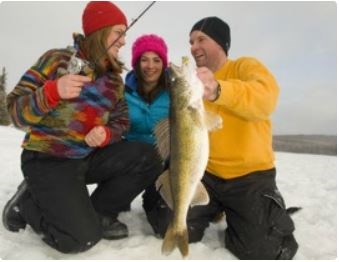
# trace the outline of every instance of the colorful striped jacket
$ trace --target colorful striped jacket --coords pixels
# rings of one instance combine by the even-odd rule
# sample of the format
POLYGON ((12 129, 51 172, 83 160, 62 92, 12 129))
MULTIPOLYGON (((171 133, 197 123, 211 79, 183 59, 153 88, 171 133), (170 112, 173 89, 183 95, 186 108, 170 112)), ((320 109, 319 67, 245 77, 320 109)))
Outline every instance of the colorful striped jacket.
POLYGON ((112 82, 113 73, 109 72, 103 76, 94 80, 83 87, 80 96, 76 98, 68 100, 61 100, 56 104, 52 106, 49 102, 47 89, 51 81, 60 77, 60 72, 65 72, 72 53, 69 49, 54 49, 45 53, 23 76, 12 92, 8 95, 7 100, 8 109, 13 122, 16 127, 27 130, 23 144, 23 148, 29 150, 42 152, 50 154, 54 156, 68 158, 85 158, 94 148, 90 147, 85 143, 84 139, 87 133, 95 126, 103 126, 108 130, 110 135, 107 145, 121 140, 121 134, 127 130, 129 125, 127 105, 123 95, 124 90, 123 85, 119 87, 114 86, 112 82))

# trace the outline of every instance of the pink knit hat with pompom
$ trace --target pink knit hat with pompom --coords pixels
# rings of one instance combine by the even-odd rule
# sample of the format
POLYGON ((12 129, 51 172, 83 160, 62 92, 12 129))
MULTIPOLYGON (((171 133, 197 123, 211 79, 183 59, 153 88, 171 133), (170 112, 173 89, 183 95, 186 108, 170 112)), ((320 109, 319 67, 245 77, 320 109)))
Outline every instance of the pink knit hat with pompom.
POLYGON ((148 35, 143 35, 136 39, 132 47, 132 67, 135 69, 138 61, 141 55, 146 52, 151 51, 157 53, 161 59, 165 67, 169 66, 168 65, 167 51, 168 49, 166 44, 164 40, 160 37, 154 34, 150 34, 148 35))

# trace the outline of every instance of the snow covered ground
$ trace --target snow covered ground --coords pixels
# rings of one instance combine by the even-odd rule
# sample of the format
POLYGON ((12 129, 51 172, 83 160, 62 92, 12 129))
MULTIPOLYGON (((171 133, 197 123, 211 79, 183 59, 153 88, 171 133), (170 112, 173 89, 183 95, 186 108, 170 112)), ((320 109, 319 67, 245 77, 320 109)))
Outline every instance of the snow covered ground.
MULTIPOLYGON (((287 206, 302 206, 303 210, 293 215, 296 228, 295 236, 300 246, 295 259, 300 260, 322 260, 337 259, 337 157, 329 156, 284 153, 276 153, 276 164, 278 172, 278 186, 285 199, 287 206)), ((0 259, 75 259, 91 259, 95 260, 112 259, 146 260, 181 259, 179 252, 175 251, 169 257, 161 255, 161 247, 162 241, 154 236, 141 206, 141 200, 139 196, 132 204, 132 211, 120 214, 120 219, 128 225, 130 233, 129 238, 115 241, 102 240, 92 249, 84 253, 73 255, 67 255, 60 253, 45 245, 29 226, 25 231, 17 233, 9 232, 0 224, 0 259)), ((21 141, 24 133, 11 127, 0 127, 0 211, 15 191, 17 186, 22 179, 20 168, 21 141)), ((190 244, 190 254, 188 259, 203 260, 236 259, 229 251, 224 248, 223 235, 223 230, 226 226, 225 222, 211 225, 208 229, 201 243, 190 244)))

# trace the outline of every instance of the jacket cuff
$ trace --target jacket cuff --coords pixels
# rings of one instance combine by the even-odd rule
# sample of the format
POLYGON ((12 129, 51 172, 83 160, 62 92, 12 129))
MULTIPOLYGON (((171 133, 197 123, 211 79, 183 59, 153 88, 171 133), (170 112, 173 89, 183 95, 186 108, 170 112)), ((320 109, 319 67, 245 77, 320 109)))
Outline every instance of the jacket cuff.
POLYGON ((47 81, 46 81, 43 88, 44 88, 44 94, 47 100, 48 105, 52 108, 55 108, 61 99, 57 89, 57 81, 55 80, 49 80, 47 81))
POLYGON ((103 147, 107 146, 110 142, 112 137, 112 132, 108 127, 104 126, 103 127, 104 129, 106 134, 106 138, 105 139, 99 147, 103 147))

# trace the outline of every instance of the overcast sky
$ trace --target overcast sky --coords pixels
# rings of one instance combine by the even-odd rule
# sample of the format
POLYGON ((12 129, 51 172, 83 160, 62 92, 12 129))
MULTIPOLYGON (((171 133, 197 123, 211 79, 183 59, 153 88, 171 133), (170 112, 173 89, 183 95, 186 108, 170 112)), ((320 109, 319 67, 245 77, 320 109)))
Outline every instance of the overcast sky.
MULTIPOLYGON (((260 60, 270 69, 277 79, 281 89, 278 107, 272 117, 274 134, 337 134, 337 21, 336 2, 204 2, 159 1, 132 27, 127 35, 127 43, 120 53, 121 59, 130 67, 130 52, 133 41, 143 33, 155 33, 161 35, 166 41, 169 47, 169 56, 171 61, 178 63, 182 55, 190 55, 188 39, 189 32, 193 24, 200 19, 207 16, 217 16, 228 22, 231 28, 231 39, 230 59, 235 59, 241 56, 253 56, 260 60)), ((72 32, 82 32, 81 18, 86 2, 5 2, 0 3, 0 67, 6 67, 8 74, 7 91, 11 91, 21 76, 38 58, 42 53, 52 48, 62 48, 72 43, 72 32)), ((131 22, 150 2, 129 2, 116 2, 131 22)))

